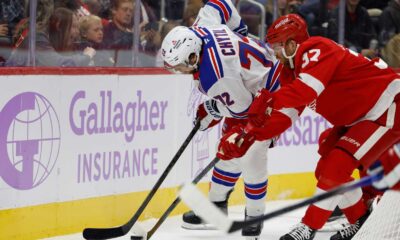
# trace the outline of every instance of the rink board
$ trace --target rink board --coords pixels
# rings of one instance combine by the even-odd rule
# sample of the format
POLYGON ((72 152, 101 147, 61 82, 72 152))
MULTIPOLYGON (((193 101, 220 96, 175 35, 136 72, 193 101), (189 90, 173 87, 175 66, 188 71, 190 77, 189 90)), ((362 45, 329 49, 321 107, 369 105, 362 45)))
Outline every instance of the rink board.
MULTIPOLYGON (((0 120, 1 125, 0 134, 0 239, 34 239, 78 232, 87 227, 106 227, 125 223, 142 202, 192 128, 192 123, 197 105, 207 99, 196 90, 190 76, 165 74, 159 69, 68 69, 1 69, 0 120)), ((319 133, 329 126, 325 120, 311 111, 306 111, 298 122, 281 137, 277 147, 269 151, 269 174, 268 199, 285 199, 309 196, 313 193, 315 184, 312 172, 318 158, 316 154, 319 133)), ((160 216, 175 198, 177 187, 194 176, 214 157, 216 144, 220 134, 220 125, 210 131, 198 133, 163 184, 162 188, 143 215, 142 219, 160 216)), ((230 204, 244 204, 243 183, 239 182, 230 204)), ((208 187, 209 174, 200 185, 205 192, 208 187)), ((180 205, 173 214, 182 213, 186 208, 180 205)))

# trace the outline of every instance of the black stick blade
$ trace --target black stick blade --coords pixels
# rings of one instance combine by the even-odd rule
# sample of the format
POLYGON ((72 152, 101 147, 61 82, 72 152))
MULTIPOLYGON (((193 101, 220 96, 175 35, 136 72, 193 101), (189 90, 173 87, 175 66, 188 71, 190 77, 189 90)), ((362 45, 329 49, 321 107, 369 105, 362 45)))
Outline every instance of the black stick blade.
POLYGON ((144 236, 131 236, 131 240, 146 240, 142 237, 144 236))
POLYGON ((124 231, 123 227, 115 227, 113 228, 88 228, 84 229, 83 233, 83 237, 88 240, 97 240, 108 239, 113 238, 120 237, 126 234, 124 231))

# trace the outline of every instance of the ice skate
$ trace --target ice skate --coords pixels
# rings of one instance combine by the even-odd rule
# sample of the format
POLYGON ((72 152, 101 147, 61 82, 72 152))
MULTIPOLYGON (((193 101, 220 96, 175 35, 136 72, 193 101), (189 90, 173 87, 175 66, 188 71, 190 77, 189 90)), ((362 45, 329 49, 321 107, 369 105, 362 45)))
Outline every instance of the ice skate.
POLYGON ((303 223, 298 223, 300 224, 295 225, 290 232, 281 237, 280 240, 310 240, 314 239, 314 237, 316 232, 317 231, 312 229, 303 223))
MULTIPOLYGON (((188 212, 184 213, 182 218, 183 222, 181 226, 186 229, 193 230, 214 230, 217 228, 211 224, 205 222, 192 211, 188 212)), ((226 201, 220 202, 214 202, 215 205, 222 211, 226 214, 227 214, 228 208, 227 210, 228 203, 227 199, 226 201)))
MULTIPOLYGON (((263 228, 263 223, 262 221, 249 226, 248 226, 242 229, 242 236, 244 236, 246 240, 257 240, 261 239, 259 238, 263 228)), ((249 216, 248 216, 246 212, 245 216, 245 220, 249 220, 255 217, 249 216)))
POLYGON ((361 227, 367 219, 370 214, 370 211, 366 211, 368 212, 364 214, 365 215, 359 218, 354 224, 350 224, 348 227, 337 232, 335 235, 331 236, 330 240, 351 240, 356 234, 361 227))

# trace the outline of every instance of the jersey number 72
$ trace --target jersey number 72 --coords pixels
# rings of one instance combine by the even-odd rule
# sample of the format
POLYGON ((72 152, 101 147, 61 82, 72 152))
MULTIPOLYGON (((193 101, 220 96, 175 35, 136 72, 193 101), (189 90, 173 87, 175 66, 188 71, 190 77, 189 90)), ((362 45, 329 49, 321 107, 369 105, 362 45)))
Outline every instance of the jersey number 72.
POLYGON ((242 67, 249 70, 251 67, 251 60, 249 57, 249 55, 256 59, 259 62, 265 67, 272 67, 272 62, 266 59, 265 55, 260 51, 256 48, 252 46, 251 45, 241 41, 239 41, 239 56, 240 62, 242 67))

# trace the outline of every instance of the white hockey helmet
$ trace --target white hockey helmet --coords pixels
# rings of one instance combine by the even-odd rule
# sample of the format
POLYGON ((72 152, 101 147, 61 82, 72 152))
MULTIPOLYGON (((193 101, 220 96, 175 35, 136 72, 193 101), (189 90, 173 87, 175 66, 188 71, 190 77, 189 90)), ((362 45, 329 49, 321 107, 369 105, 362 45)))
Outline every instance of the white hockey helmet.
POLYGON ((182 26, 178 26, 174 28, 167 34, 162 43, 161 50, 162 57, 164 64, 167 68, 172 68, 178 65, 182 64, 185 66, 192 67, 197 70, 197 65, 202 45, 202 40, 192 31, 187 27, 182 26), (192 53, 196 54, 198 60, 193 64, 189 64, 189 58, 192 53))

